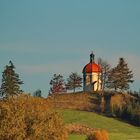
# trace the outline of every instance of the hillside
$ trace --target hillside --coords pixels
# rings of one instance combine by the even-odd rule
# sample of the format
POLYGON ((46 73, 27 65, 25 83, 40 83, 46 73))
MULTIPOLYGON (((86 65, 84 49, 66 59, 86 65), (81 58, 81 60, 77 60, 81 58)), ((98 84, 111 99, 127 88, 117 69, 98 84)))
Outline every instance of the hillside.
POLYGON ((130 103, 131 102, 136 100, 135 97, 128 94, 122 93, 113 93, 105 92, 104 95, 104 98, 102 98, 103 96, 100 96, 100 93, 96 92, 85 92, 87 93, 80 92, 76 92, 78 93, 70 93, 56 94, 49 96, 46 100, 48 105, 53 108, 67 109, 84 110, 89 111, 102 112, 100 111, 108 113, 111 112, 114 106, 117 107, 115 106, 121 107, 130 103))
MULTIPOLYGON (((97 113, 82 111, 78 111, 62 109, 60 109, 56 111, 59 112, 62 116, 64 118, 65 124, 72 124, 70 123, 83 124, 88 125, 89 127, 105 129, 109 132, 110 138, 110 140, 139 140, 140 138, 140 128, 129 124, 124 122, 122 122, 113 118, 111 118, 96 114, 97 113)), ((84 140, 85 136, 71 135, 69 139, 70 140, 84 140)))
POLYGON ((98 96, 97 98, 97 94, 84 93, 80 92, 78 93, 73 93, 57 94, 53 95, 48 97, 47 100, 47 105, 48 103, 50 107, 55 108, 71 109, 82 110, 89 110, 87 111, 95 110, 99 110, 99 106, 100 102, 98 96))
MULTIPOLYGON (((97 129, 104 129, 108 131, 110 136, 110 140, 139 140, 140 136, 140 127, 136 127, 127 123, 126 123, 121 120, 117 120, 117 118, 105 117, 112 114, 113 108, 117 106, 117 107, 121 108, 129 104, 133 101, 134 101, 135 103, 136 99, 135 97, 125 93, 105 93, 104 96, 100 96, 99 93, 95 92, 93 93, 81 93, 61 94, 53 95, 47 98, 47 103, 53 108, 59 112, 63 117, 66 125, 69 124, 75 124, 86 125, 89 127, 97 129), (102 114, 106 115, 106 116, 100 115, 98 114, 102 114)), ((73 134, 69 136, 69 140, 85 140, 86 136, 84 135, 77 135, 73 134)))

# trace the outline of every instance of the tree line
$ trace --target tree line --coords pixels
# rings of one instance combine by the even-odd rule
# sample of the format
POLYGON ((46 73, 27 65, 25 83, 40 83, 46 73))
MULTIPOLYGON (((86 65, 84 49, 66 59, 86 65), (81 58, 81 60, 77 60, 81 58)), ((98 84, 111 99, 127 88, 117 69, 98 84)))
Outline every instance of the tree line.
MULTIPOLYGON (((129 88, 129 84, 132 83, 133 83, 133 74, 131 70, 129 68, 124 58, 119 58, 118 64, 115 67, 111 68, 110 64, 102 59, 103 58, 98 58, 98 64, 100 65, 101 69, 101 73, 98 80, 100 79, 101 79, 101 91, 103 91, 107 89, 112 89, 116 91, 118 90, 121 91, 128 90, 129 88)), ((10 95, 11 96, 16 95, 22 93, 22 91, 19 86, 23 84, 23 82, 19 77, 19 73, 18 75, 15 71, 15 67, 11 60, 8 66, 7 64, 2 74, 2 82, 0 90, 0 93, 1 95, 6 97, 10 95)), ((50 87, 49 94, 62 93, 66 92, 68 90, 73 90, 73 92, 77 91, 75 90, 82 87, 82 77, 76 72, 72 72, 66 80, 66 82, 61 74, 54 74, 51 80, 50 81, 50 87)), ((34 92, 34 96, 41 96, 41 91, 40 89, 34 92)), ((98 81, 96 82, 99 83, 98 81)))
MULTIPOLYGON (((20 88, 20 84, 21 86, 23 83, 23 82, 19 77, 19 73, 18 75, 15 71, 15 67, 11 60, 10 62, 9 60, 9 65, 6 65, 4 71, 2 73, 2 82, 0 90, 0 95, 6 98, 10 96, 12 96, 20 94, 23 92, 20 88)), ((51 87, 50 88, 50 94, 57 93, 62 93, 67 91, 65 90, 73 90, 75 92, 77 88, 83 87, 82 86, 82 79, 80 75, 79 75, 75 72, 74 72, 70 74, 68 80, 67 78, 67 83, 65 83, 62 75, 58 74, 54 74, 53 77, 50 82, 51 87)), ((33 96, 41 97, 41 93, 42 95, 40 88, 33 93, 33 96)))
POLYGON ((68 90, 73 90, 74 94, 76 90, 77 89, 81 87, 82 87, 82 80, 81 76, 77 73, 76 72, 72 72, 67 79, 67 81, 66 83, 62 75, 58 74, 54 74, 50 82, 50 87, 51 85, 49 93, 50 95, 53 94, 60 93, 64 93, 68 90))
MULTIPOLYGON (((99 87, 99 80, 101 80, 101 91, 107 90, 124 91, 130 89, 129 84, 134 82, 133 78, 133 74, 131 70, 129 69, 128 65, 125 60, 124 58, 119 58, 118 64, 115 67, 111 68, 111 65, 106 61, 101 58, 98 58, 98 64, 101 68, 101 74, 98 75, 97 87, 99 87)), ((69 90, 73 90, 74 93, 75 91, 75 89, 78 88, 82 87, 82 78, 76 73, 71 73, 69 76, 68 80, 67 78, 67 83, 65 83, 62 75, 58 74, 59 75, 55 74, 54 75, 50 82, 51 88, 50 87, 50 92, 51 94, 56 93, 61 93, 66 92, 67 88, 69 90)), ((98 88, 97 89, 98 91, 98 88)))
MULTIPOLYGON (((132 72, 129 68, 127 63, 125 62, 124 58, 120 58, 117 65, 115 67, 111 68, 111 66, 105 61, 100 58, 98 60, 98 64, 99 64, 102 70, 101 73, 100 78, 102 82, 101 89, 101 91, 104 91, 108 89, 112 89, 116 91, 121 91, 128 90, 129 88, 129 84, 133 82, 133 76, 132 72)), ((19 73, 18 75, 15 71, 15 67, 11 60, 10 62, 9 60, 9 65, 6 65, 4 70, 2 73, 2 82, 0 90, 0 94, 3 98, 7 98, 16 96, 22 94, 23 92, 20 87, 23 83, 23 82, 19 77, 19 73)), ((76 72, 72 72, 66 80, 66 83, 62 75, 58 74, 54 74, 51 80, 50 81, 50 88, 49 95, 62 93, 66 93, 68 89, 69 90, 73 90, 73 92, 76 92, 76 88, 77 89, 82 87, 82 80, 81 76, 77 73, 76 72)), ((140 95, 136 94, 134 94, 137 100, 138 100, 138 104, 134 105, 134 102, 132 106, 130 103, 130 107, 126 106, 126 107, 120 110, 119 108, 115 108, 114 113, 118 115, 118 116, 124 117, 126 115, 124 114, 129 114, 130 117, 128 119, 134 122, 138 122, 137 119, 138 118, 139 120, 139 117, 137 117, 137 113, 134 112, 134 110, 139 110, 140 99, 140 95), (117 114, 122 114, 120 115, 117 114), (132 107, 132 111, 131 109, 132 107)), ((40 88, 33 93, 33 96, 39 97, 43 96, 40 94, 42 94, 40 88)), ((129 94, 133 94, 133 92, 128 92, 129 94)))

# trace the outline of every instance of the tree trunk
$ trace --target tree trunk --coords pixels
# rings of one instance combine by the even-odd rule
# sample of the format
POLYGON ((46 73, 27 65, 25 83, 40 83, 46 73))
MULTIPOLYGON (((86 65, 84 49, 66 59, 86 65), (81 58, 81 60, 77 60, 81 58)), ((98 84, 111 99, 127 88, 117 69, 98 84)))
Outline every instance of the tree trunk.
POLYGON ((101 106, 101 112, 104 113, 105 111, 105 100, 103 94, 101 98, 101 103, 100 108, 101 106))
POLYGON ((74 88, 74 94, 75 92, 75 86, 74 88))

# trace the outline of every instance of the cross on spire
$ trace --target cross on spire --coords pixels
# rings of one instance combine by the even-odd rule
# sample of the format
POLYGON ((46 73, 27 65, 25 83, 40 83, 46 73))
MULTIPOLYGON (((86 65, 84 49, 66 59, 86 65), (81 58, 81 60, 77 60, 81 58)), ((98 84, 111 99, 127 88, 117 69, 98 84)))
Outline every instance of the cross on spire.
POLYGON ((91 51, 90 58, 90 63, 94 63, 94 59, 95 55, 94 55, 93 51, 91 51))

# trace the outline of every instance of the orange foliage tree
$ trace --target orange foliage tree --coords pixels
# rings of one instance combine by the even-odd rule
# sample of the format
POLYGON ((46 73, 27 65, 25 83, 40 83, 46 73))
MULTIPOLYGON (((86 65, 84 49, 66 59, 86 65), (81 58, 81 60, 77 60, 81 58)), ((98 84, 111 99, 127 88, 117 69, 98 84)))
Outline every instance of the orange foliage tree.
POLYGON ((46 102, 44 99, 31 97, 26 95, 18 95, 20 96, 16 96, 9 98, 10 99, 4 101, 0 101, 0 136, 1 140, 43 140, 65 140, 67 137, 67 133, 62 120, 58 114, 48 109, 46 102))

